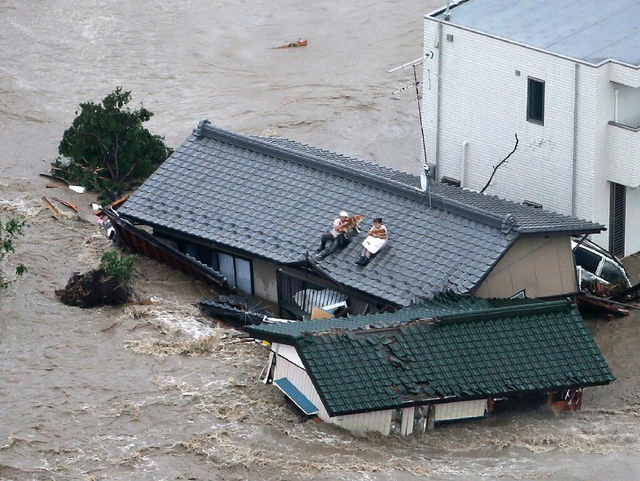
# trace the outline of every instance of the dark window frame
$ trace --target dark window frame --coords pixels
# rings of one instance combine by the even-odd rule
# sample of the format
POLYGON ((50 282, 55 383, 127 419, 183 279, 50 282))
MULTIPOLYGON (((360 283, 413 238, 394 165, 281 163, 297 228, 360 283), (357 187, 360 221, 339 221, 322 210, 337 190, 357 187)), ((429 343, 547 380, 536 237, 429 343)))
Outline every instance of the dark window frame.
POLYGON ((251 284, 251 291, 246 294, 254 295, 255 291, 254 280, 254 268, 252 259, 216 249, 211 249, 213 258, 214 253, 216 257, 216 262, 211 263, 218 266, 215 270, 219 272, 219 268, 220 264, 219 254, 224 254, 229 256, 233 258, 233 270, 234 280, 227 279, 231 285, 237 288, 237 260, 241 260, 245 261, 249 263, 249 268, 251 284))
POLYGON ((531 77, 528 77, 527 88, 527 121, 544 126, 545 100, 545 81, 531 77))
POLYGON ((178 250, 184 254, 186 254, 220 273, 220 265, 219 254, 229 255, 233 260, 233 271, 234 279, 226 279, 234 288, 237 284, 237 260, 245 261, 249 263, 249 268, 251 283, 251 292, 248 292, 249 295, 254 295, 255 291, 254 272, 253 259, 210 247, 205 245, 184 240, 178 240, 178 250), (195 252, 195 256, 191 255, 195 252))
POLYGON ((625 256, 626 219, 626 188, 624 185, 611 182, 610 194, 609 233, 609 251, 619 259, 625 256))

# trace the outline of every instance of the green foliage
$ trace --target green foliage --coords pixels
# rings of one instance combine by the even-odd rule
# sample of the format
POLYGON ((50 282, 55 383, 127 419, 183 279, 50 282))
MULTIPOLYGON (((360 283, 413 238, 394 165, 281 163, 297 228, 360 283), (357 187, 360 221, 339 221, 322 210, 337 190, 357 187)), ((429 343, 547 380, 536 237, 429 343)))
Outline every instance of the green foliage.
MULTIPOLYGON (((8 254, 15 251, 14 244, 14 240, 18 237, 24 235, 24 229, 27 224, 27 220, 21 216, 17 218, 11 218, 4 223, 0 220, 0 261, 1 263, 8 254)), ((16 268, 16 275, 22 276, 27 269, 23 264, 19 264, 16 268)), ((0 287, 6 287, 7 283, 3 279, 3 275, 0 270, 0 287)))
POLYGON ((121 259, 117 251, 105 251, 102 256, 100 265, 98 270, 102 271, 107 278, 114 278, 118 280, 123 284, 127 284, 130 280, 133 266, 138 259, 137 255, 132 255, 121 259))
POLYGON ((71 183, 78 184, 99 193, 101 200, 114 201, 121 196, 124 190, 128 190, 145 180, 173 151, 163 143, 164 138, 150 133, 142 124, 152 118, 153 114, 143 107, 133 111, 124 107, 131 101, 131 92, 118 87, 115 91, 105 97, 100 105, 90 102, 80 104, 80 109, 71 127, 65 131, 58 150, 65 160, 58 158, 51 165, 55 173, 71 183))

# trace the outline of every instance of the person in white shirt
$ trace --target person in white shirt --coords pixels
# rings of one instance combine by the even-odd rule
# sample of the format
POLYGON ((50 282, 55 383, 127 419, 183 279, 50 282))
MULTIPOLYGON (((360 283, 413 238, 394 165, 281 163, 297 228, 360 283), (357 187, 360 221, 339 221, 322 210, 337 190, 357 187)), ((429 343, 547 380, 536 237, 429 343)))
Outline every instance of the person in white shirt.
POLYGON ((338 218, 333 221, 332 230, 323 234, 320 239, 321 243, 316 252, 320 252, 324 250, 327 243, 331 242, 328 249, 320 256, 323 258, 334 252, 336 248, 340 245, 340 236, 343 235, 340 231, 348 226, 347 218, 349 217, 347 211, 341 211, 338 218))

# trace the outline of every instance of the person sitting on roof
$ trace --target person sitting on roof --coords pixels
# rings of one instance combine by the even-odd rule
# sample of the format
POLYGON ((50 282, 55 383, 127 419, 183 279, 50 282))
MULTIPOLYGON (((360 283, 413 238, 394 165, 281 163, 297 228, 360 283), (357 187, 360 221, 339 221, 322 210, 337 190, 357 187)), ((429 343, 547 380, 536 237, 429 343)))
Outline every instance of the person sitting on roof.
POLYGON ((375 254, 385 246, 388 236, 387 228, 382 223, 382 218, 375 218, 373 221, 373 226, 368 230, 368 235, 362 244, 363 248, 360 259, 354 264, 365 266, 368 264, 371 254, 375 254))
POLYGON ((341 211, 338 218, 333 221, 332 230, 323 234, 320 239, 321 243, 320 247, 316 250, 319 252, 323 251, 327 242, 331 242, 328 249, 319 256, 323 259, 336 250, 338 246, 345 245, 349 243, 348 237, 341 230, 347 228, 348 224, 347 220, 349 216, 346 211, 341 211))

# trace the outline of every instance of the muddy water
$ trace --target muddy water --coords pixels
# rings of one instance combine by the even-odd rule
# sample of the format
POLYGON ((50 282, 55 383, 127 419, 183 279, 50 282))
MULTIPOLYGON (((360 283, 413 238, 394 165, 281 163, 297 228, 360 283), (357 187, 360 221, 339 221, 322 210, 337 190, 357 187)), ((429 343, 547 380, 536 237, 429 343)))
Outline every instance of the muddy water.
POLYGON ((202 117, 229 129, 250 133, 272 133, 412 171, 419 167, 419 129, 415 100, 410 93, 391 94, 409 80, 411 71, 388 74, 388 69, 421 56, 422 16, 436 5, 433 1, 375 2, 267 2, 263 0, 206 2, 158 0, 151 2, 42 0, 32 1, 0 0, 0 199, 2 215, 26 215, 31 225, 5 267, 9 272, 20 259, 30 272, 0 294, 0 480, 319 479, 467 479, 551 479, 555 480, 640 479, 640 395, 637 314, 611 322, 592 320, 589 327, 618 379, 612 386, 586 390, 583 411, 559 416, 546 409, 514 411, 489 420, 453 425, 426 435, 406 438, 355 437, 328 425, 303 422, 279 393, 256 382, 267 356, 261 347, 239 342, 234 332, 211 326, 192 305, 209 289, 175 272, 142 259, 136 268, 135 287, 141 298, 154 298, 154 305, 81 310, 59 304, 52 293, 74 272, 94 267, 108 244, 93 226, 79 222, 68 211, 55 221, 39 199, 42 195, 62 197, 86 207, 92 198, 62 188, 50 189, 38 174, 47 167, 80 101, 101 99, 118 85, 133 91, 134 106, 141 102, 156 114, 148 126, 175 148, 202 117), (269 49, 304 37, 309 47, 286 50, 269 49))

